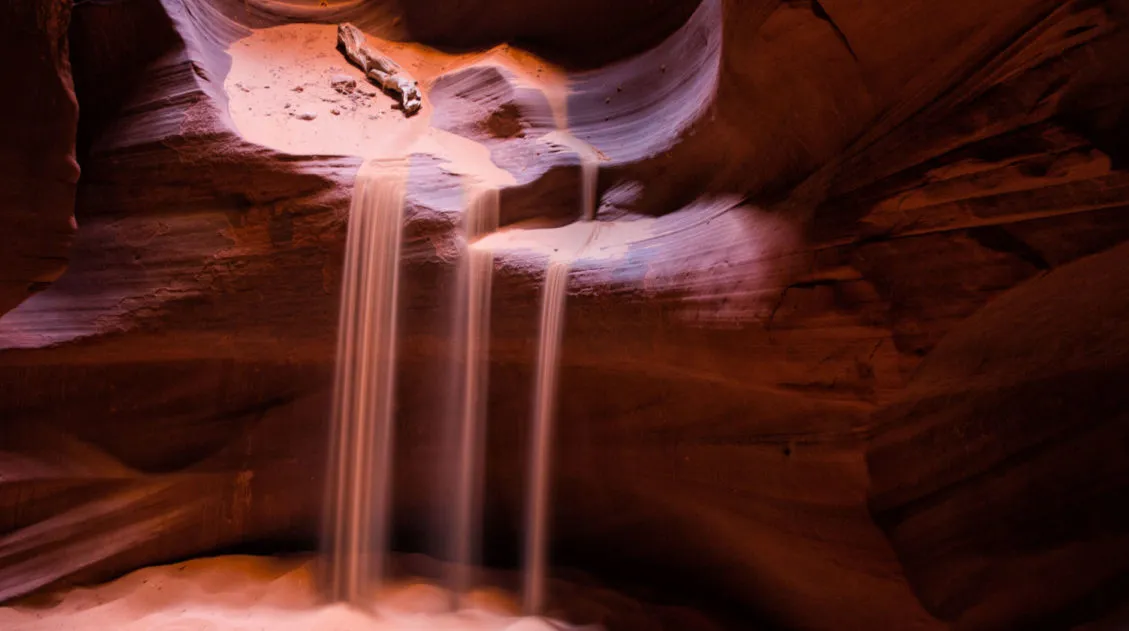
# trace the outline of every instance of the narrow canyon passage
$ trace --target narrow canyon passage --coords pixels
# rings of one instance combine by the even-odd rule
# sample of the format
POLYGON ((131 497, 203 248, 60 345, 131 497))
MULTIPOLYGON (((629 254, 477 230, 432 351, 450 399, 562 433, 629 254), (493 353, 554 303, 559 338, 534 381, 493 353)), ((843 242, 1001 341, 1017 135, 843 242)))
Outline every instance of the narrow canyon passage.
POLYGON ((0 478, 0 629, 461 629, 655 631, 902 629, 1107 631, 1129 624, 1128 403, 1124 399, 1129 311, 1129 130, 1129 4, 1122 0, 915 3, 746 0, 466 0, 288 0, 15 0, 0 11, 9 93, 0 108, 0 478))

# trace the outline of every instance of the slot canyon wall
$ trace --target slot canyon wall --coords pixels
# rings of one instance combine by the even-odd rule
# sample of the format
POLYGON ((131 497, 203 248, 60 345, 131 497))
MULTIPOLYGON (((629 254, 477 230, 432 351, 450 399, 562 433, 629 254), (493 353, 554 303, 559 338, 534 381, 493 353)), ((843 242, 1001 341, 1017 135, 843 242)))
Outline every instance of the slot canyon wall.
MULTIPOLYGON (((553 527, 556 559, 618 584, 653 581, 791 629, 1114 629, 1129 613, 1129 335, 1129 33, 1129 3, 1119 1, 690 0, 463 2, 453 9, 438 0, 328 3, 213 0, 11 1, 3 10, 4 58, 27 60, 2 72, 9 94, 0 105, 0 497, 0 601, 65 581, 98 580, 145 565, 247 546, 275 549, 313 548, 320 518, 341 269, 350 196, 360 156, 282 152, 244 138, 233 120, 226 86, 232 45, 257 29, 305 21, 352 21, 374 35, 449 50, 483 49, 505 42, 532 50, 568 72, 567 129, 599 152, 599 212, 608 252, 579 259, 570 276, 562 369, 553 527)), ((434 372, 444 352, 443 309, 459 252, 460 181, 435 154, 410 155, 398 409, 397 516, 403 541, 413 542, 433 511, 427 491, 440 405, 434 372)), ((425 86, 428 124, 476 142, 516 181, 500 195, 503 225, 538 217, 567 222, 579 216, 580 156, 565 146, 543 149, 554 128, 544 97, 486 59, 444 74, 425 86)), ((501 559, 519 528, 543 254, 516 247, 499 252, 494 284, 490 379, 487 532, 501 559)))

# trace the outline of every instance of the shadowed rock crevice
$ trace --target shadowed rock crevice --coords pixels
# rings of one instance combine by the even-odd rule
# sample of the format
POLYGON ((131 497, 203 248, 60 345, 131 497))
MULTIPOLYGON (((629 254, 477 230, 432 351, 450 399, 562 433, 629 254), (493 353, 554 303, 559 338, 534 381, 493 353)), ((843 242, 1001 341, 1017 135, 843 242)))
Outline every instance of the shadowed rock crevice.
POLYGON ((846 36, 839 27, 833 20, 821 3, 817 0, 810 0, 811 4, 811 10, 816 17, 827 22, 847 49, 850 54, 854 59, 858 59, 857 55, 852 47, 846 36))
POLYGON ((29 296, 41 292, 65 271, 75 230, 74 197, 79 171, 75 158, 75 141, 78 110, 74 92, 66 35, 71 18, 70 2, 39 3, 33 0, 21 0, 5 6, 0 36, 5 42, 3 49, 13 61, 0 75, 4 88, 16 97, 6 99, 0 110, 0 211, 0 316, 7 312, 29 296))

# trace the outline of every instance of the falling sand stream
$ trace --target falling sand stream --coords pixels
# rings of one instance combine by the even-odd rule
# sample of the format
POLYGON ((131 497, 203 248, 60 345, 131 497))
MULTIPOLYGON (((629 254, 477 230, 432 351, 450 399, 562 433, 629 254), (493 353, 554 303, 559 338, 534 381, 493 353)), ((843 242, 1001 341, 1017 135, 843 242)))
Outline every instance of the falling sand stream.
MULTIPOLYGON (((379 592, 386 567, 390 533, 394 430, 394 400, 397 318, 405 168, 399 163, 367 161, 358 174, 350 214, 340 312, 334 403, 332 449, 325 530, 328 547, 328 587, 332 598, 365 606, 379 592)), ((443 469, 443 486, 453 490, 454 513, 447 527, 447 544, 451 562, 450 590, 456 596, 470 591, 470 568, 475 562, 480 516, 493 253, 488 250, 468 248, 458 267, 453 319, 452 396, 456 399, 451 469, 443 469)), ((498 190, 468 186, 464 230, 467 242, 495 230, 498 222, 498 190)))
MULTIPOLYGON (((350 213, 340 310, 331 446, 324 531, 327 561, 327 590, 333 599, 367 607, 375 605, 387 570, 392 518, 395 419, 394 404, 399 279, 406 163, 370 158, 359 171, 350 213)), ((445 579, 453 609, 465 607, 462 596, 472 591, 472 570, 479 560, 482 519, 491 295, 494 255, 489 247, 475 247, 476 241, 498 229, 499 187, 507 185, 506 178, 471 173, 463 172, 465 206, 463 232, 468 247, 456 266, 453 305, 443 316, 451 323, 447 396, 451 401, 445 427, 449 439, 438 468, 443 497, 434 500, 448 505, 441 524, 443 555, 449 563, 445 579)), ((549 259, 541 301, 539 348, 534 382, 526 505, 523 596, 525 614, 540 615, 545 609, 548 559, 552 449, 568 274, 572 264, 592 238, 581 244, 560 248, 549 259)), ((574 150, 581 156, 581 216, 586 222, 595 219, 597 156, 593 149, 562 129, 545 137, 574 150)), ((454 139, 431 129, 416 144, 450 151, 462 147, 454 139)), ((467 166, 462 158, 451 164, 467 166)))
POLYGON ((398 284, 405 169, 399 165, 370 160, 359 170, 351 204, 340 311, 334 401, 326 532, 328 548, 328 589, 334 599, 357 603, 380 588, 389 534, 393 428, 393 403, 398 284))
POLYGON ((529 615, 539 613, 544 606, 547 559, 549 480, 551 461, 551 444, 554 427, 559 354, 564 325, 564 312, 569 264, 569 260, 551 259, 546 272, 540 316, 540 332, 534 396, 533 425, 527 505, 524 584, 523 589, 523 611, 529 615))
MULTIPOLYGON (((549 508, 552 449, 557 403, 557 391, 560 350, 564 329, 568 274, 572 262, 591 240, 597 227, 594 223, 589 237, 576 252, 559 251, 549 258, 542 295, 539 329, 539 340, 532 420, 533 427, 526 503, 525 558, 523 593, 523 610, 528 615, 540 614, 544 607, 547 577, 549 508)), ((581 172, 582 217, 587 221, 594 219, 597 181, 596 160, 582 153, 581 172)))
MULTIPOLYGON (((455 371, 461 379, 461 404, 457 414, 456 465, 453 483, 455 512, 450 544, 453 567, 450 586, 455 598, 470 591, 470 569, 476 561, 477 543, 480 534, 486 419, 486 401, 489 363, 490 309, 494 256, 489 249, 468 247, 460 267, 455 305, 456 313, 456 351, 462 350, 460 371, 455 371)), ((497 229, 499 213, 499 193, 497 189, 484 189, 468 186, 466 192, 467 210, 464 216, 464 232, 467 244, 497 229)))
MULTIPOLYGON (((387 561, 391 514, 397 307, 405 170, 402 164, 375 160, 366 162, 358 175, 350 217, 342 291, 326 526, 329 592, 334 599, 365 605, 379 592, 387 561)), ((455 398, 453 464, 443 475, 452 491, 453 514, 445 528, 451 567, 448 581, 454 607, 459 607, 459 596, 472 590, 470 572, 476 561, 481 518, 491 291, 494 257, 489 248, 468 247, 458 267, 454 309, 452 393, 455 398)), ((535 379, 525 525, 523 608, 528 616, 544 611, 547 574, 550 479, 559 363, 569 268, 586 243, 573 253, 564 248, 549 259, 541 302, 539 344, 535 379)), ((468 244, 498 228, 498 190, 468 184, 463 229, 468 244)), ((596 192, 596 166, 586 159, 581 168, 583 218, 593 218, 596 192)))

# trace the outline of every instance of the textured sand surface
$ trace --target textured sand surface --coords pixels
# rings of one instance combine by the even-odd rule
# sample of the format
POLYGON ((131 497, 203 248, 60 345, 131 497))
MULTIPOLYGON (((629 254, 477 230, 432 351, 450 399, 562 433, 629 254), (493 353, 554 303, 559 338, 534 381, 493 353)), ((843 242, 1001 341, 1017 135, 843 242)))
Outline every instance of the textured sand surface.
POLYGON ((474 607, 458 613, 446 612, 448 597, 444 590, 422 583, 406 583, 390 587, 381 599, 382 605, 377 616, 343 604, 325 605, 316 590, 310 561, 236 556, 228 556, 142 569, 112 582, 91 588, 78 588, 22 605, 0 608, 0 629, 7 631, 399 631, 404 630, 463 631, 549 631, 560 628, 543 620, 514 617, 512 600, 496 591, 480 591, 467 597, 474 607))
POLYGON ((368 158, 402 158, 413 153, 431 154, 449 161, 448 170, 467 174, 496 185, 512 184, 513 177, 493 165, 487 148, 467 138, 429 126, 432 109, 428 95, 430 85, 440 74, 481 61, 511 70, 520 84, 534 86, 546 96, 558 124, 564 124, 567 87, 562 72, 520 50, 500 46, 484 53, 450 55, 418 45, 389 43, 367 34, 367 42, 397 62, 420 83, 424 104, 419 114, 406 118, 395 101, 366 79, 337 49, 335 25, 295 24, 256 31, 231 47, 232 67, 225 82, 232 119, 240 133, 249 140, 288 153, 311 155, 353 155, 368 158), (347 94, 335 89, 331 82, 336 77, 354 78, 357 87, 347 94))

